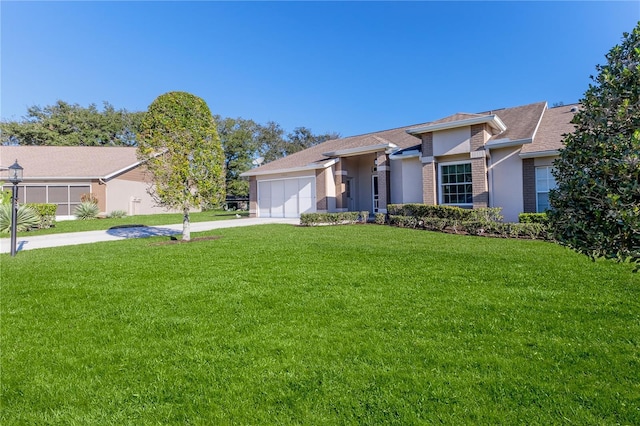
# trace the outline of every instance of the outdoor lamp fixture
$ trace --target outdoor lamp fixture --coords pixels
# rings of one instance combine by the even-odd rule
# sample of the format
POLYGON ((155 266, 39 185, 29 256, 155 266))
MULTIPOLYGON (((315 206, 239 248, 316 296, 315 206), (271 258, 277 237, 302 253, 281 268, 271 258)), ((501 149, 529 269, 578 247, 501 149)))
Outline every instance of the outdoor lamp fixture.
POLYGON ((11 225, 11 256, 14 257, 16 253, 17 222, 17 187, 18 183, 22 182, 23 178, 23 169, 18 163, 16 158, 15 163, 8 167, 9 175, 9 182, 13 183, 12 194, 12 202, 11 225))

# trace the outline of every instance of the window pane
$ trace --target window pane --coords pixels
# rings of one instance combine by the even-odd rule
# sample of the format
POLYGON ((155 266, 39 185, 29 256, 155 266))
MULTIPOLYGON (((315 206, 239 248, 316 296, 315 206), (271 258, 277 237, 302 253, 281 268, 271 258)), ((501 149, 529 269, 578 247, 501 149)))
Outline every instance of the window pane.
POLYGON ((472 204, 473 192, 472 184, 471 163, 464 163, 453 165, 442 165, 440 169, 442 182, 440 186, 440 190, 442 194, 442 204, 472 204))
POLYGON ((81 196, 84 194, 88 194, 91 192, 89 186, 71 186, 70 189, 70 202, 74 202, 78 203, 81 202, 81 196))
POLYGON ((48 197, 48 203, 68 203, 68 186, 50 186, 48 189, 49 196, 48 197))
POLYGON ((69 215, 69 211, 68 206, 67 204, 59 204, 56 211, 56 215, 69 215))
POLYGON ((31 203, 46 203, 46 186, 27 186, 26 189, 25 199, 24 202, 31 203))
POLYGON ((550 207, 548 193, 538 193, 537 201, 537 212, 541 213, 549 209, 550 207))

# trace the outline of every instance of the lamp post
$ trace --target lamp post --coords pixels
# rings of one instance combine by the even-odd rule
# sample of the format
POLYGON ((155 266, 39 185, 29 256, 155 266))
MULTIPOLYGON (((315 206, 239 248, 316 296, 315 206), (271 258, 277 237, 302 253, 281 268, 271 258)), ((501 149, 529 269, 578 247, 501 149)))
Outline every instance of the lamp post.
POLYGON ((12 203, 11 226, 11 255, 13 258, 16 254, 17 223, 17 187, 18 183, 22 182, 23 178, 23 169, 18 163, 16 158, 15 163, 11 166, 8 167, 9 173, 9 181, 13 184, 12 193, 12 203))

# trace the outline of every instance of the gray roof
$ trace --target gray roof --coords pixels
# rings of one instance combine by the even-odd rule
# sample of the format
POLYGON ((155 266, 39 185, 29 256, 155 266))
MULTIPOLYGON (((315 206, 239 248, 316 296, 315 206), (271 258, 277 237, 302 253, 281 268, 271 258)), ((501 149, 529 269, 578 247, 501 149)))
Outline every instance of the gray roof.
MULTIPOLYGON (((0 164, 3 168, 12 165, 16 159, 23 168, 24 180, 49 178, 66 179, 78 178, 83 179, 103 179, 108 178, 115 174, 134 168, 139 164, 136 154, 136 147, 91 147, 69 146, 0 146, 0 164)), ((0 179, 8 177, 7 171, 1 171, 0 179)))
POLYGON ((329 158, 324 155, 346 150, 380 145, 382 141, 386 141, 400 150, 417 147, 418 137, 408 134, 406 130, 439 124, 452 123, 465 120, 496 115, 506 126, 506 130, 490 138, 488 142, 505 140, 514 141, 524 141, 522 152, 531 153, 555 150, 561 147, 562 134, 574 131, 569 122, 574 114, 570 111, 573 106, 554 108, 548 109, 545 101, 531 104, 482 112, 477 114, 457 113, 435 121, 328 141, 288 156, 266 164, 258 168, 250 170, 246 175, 250 175, 284 171, 307 167, 321 167, 329 158))

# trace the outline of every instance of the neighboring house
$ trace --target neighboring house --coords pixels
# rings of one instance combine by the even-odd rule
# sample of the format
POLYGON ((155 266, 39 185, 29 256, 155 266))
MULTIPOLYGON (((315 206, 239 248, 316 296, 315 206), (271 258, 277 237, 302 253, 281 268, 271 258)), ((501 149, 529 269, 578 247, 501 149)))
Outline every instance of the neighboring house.
MULTIPOLYGON (((130 215, 166 212, 164 208, 158 207, 147 192, 148 184, 145 179, 144 168, 136 157, 136 148, 128 147, 84 147, 52 146, 0 146, 0 164, 4 167, 10 166, 16 159, 24 169, 24 179, 18 189, 18 199, 20 203, 52 203, 58 206, 56 215, 59 220, 73 218, 74 209, 80 202, 83 194, 91 194, 97 198, 100 211, 107 214, 119 209, 130 215)), ((6 190, 11 187, 7 180, 7 171, 1 171, 0 178, 6 190)))
POLYGON ((550 169, 562 145, 563 134, 574 132, 574 127, 570 122, 577 109, 577 105, 548 108, 546 102, 473 114, 460 113, 427 123, 328 141, 243 173, 250 178, 250 215, 260 217, 296 217, 305 212, 371 211, 385 213, 388 203, 418 203, 459 206, 464 208, 501 207, 505 221, 517 221, 519 212, 543 212, 548 206, 548 191, 556 185, 550 169))

